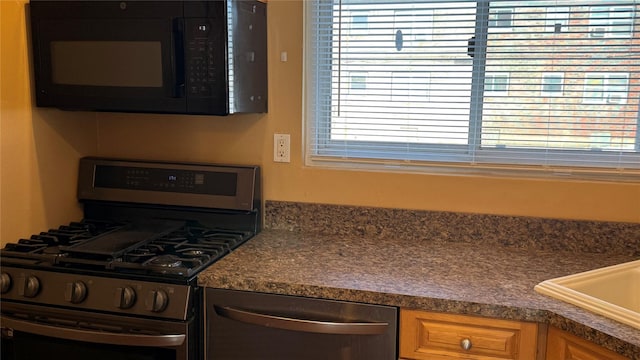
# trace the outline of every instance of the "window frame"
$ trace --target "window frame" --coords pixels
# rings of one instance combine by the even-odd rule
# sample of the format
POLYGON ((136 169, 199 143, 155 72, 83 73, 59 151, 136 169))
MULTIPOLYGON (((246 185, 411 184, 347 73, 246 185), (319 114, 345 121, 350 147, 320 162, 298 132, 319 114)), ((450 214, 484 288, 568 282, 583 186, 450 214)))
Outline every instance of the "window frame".
POLYGON ((593 72, 589 73, 585 73, 584 79, 583 102, 585 104, 624 105, 628 102, 629 80, 630 77, 628 73, 608 72, 600 72, 596 73, 593 72), (598 78, 598 76, 602 78, 601 92, 603 96, 599 97, 587 96, 589 84, 588 85, 589 78, 598 78), (625 85, 616 85, 610 83, 612 77, 625 77, 625 85), (609 99, 612 95, 612 93, 621 93, 624 92, 624 95, 619 102, 610 102, 609 99), (615 87, 625 87, 624 91, 610 89, 615 87))

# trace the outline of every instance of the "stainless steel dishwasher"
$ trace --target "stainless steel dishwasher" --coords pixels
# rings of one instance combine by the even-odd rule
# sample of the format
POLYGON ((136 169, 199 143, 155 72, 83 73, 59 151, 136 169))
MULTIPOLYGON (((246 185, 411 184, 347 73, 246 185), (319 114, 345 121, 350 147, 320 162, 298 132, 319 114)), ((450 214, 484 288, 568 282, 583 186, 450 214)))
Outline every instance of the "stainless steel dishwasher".
POLYGON ((207 289, 205 294, 206 314, 206 348, 207 360, 266 360, 270 359, 285 360, 388 360, 397 359, 397 308, 393 307, 338 301, 219 289, 207 289))

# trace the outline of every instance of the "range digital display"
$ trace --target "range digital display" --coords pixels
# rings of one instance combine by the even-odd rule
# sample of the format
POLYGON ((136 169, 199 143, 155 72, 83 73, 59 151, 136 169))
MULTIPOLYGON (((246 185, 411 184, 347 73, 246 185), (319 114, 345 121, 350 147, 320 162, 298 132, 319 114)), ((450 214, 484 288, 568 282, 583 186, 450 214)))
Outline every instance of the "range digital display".
POLYGON ((137 190, 189 193, 208 195, 235 196, 237 191, 237 174, 232 172, 196 171, 138 167, 130 167, 99 165, 95 168, 94 187, 137 190))

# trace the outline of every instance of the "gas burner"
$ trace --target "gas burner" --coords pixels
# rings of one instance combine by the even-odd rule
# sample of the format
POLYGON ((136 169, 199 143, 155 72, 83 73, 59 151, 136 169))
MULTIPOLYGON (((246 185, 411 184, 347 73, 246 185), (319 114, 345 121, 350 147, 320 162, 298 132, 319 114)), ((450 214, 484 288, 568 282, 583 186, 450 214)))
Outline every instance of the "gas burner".
POLYGON ((146 245, 136 248, 128 252, 124 255, 126 260, 126 261, 137 262, 141 260, 148 259, 155 257, 164 253, 165 251, 164 247, 160 245, 156 244, 146 244, 146 245))
POLYGON ((144 265, 156 266, 160 267, 173 268, 182 266, 182 261, 178 256, 167 254, 169 255, 161 255, 154 257, 143 264, 144 265))

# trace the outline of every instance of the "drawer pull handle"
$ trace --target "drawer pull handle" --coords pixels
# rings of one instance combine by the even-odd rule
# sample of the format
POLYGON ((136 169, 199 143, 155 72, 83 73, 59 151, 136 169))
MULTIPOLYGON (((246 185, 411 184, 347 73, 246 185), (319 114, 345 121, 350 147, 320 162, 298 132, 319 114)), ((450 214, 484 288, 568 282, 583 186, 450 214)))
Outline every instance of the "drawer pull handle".
POLYGON ((461 340, 460 345, 463 350, 467 350, 467 351, 471 349, 472 345, 471 339, 465 338, 461 340))

